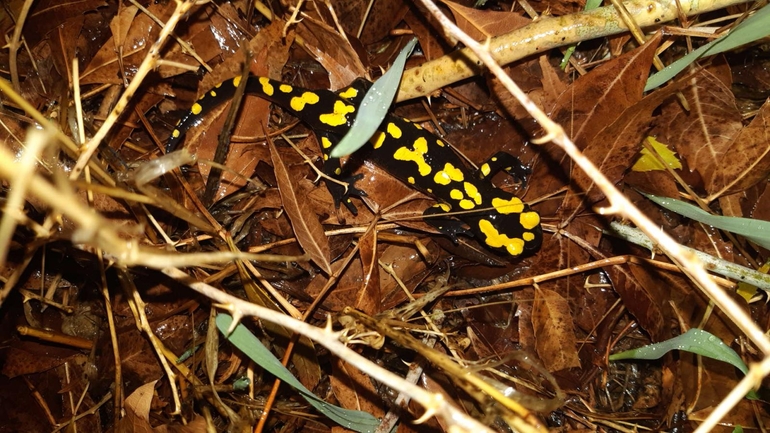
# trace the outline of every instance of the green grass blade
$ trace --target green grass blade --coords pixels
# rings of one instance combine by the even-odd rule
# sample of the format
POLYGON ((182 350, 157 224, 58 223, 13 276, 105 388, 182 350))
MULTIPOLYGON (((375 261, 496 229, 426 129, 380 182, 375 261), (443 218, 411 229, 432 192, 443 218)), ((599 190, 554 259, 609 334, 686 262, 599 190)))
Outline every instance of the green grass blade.
POLYGON ((770 6, 765 6, 750 17, 745 20, 724 36, 700 47, 671 64, 659 72, 649 77, 644 90, 646 92, 656 88, 675 77, 676 75, 698 59, 731 50, 739 46, 756 41, 770 35, 770 26, 767 21, 770 17, 770 6))
POLYGON ((766 221, 746 218, 731 217, 712 215, 693 205, 679 200, 651 195, 643 194, 648 198, 657 204, 669 210, 686 217, 705 224, 743 236, 753 242, 767 249, 770 249, 770 222, 766 221))
POLYGON ((658 359, 672 350, 681 350, 686 351, 731 364, 745 374, 748 372, 748 367, 733 349, 723 343, 719 338, 704 330, 694 328, 681 335, 662 342, 610 355, 609 360, 614 361, 625 359, 642 359, 649 360, 658 359))
POLYGON ((413 37, 402 50, 389 70, 373 84, 364 97, 362 102, 358 108, 358 114, 355 118, 351 128, 348 132, 332 150, 330 154, 334 159, 351 154, 360 148, 373 136, 388 113, 391 105, 397 93, 406 60, 416 45, 417 39, 413 37))

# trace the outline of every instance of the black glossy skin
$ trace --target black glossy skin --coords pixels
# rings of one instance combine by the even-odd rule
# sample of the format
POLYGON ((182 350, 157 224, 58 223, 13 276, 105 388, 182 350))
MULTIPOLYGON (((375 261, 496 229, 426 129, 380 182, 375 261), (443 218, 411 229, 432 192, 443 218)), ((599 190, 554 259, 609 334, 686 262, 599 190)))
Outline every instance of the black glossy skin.
MULTIPOLYGON (((517 158, 503 152, 497 154, 475 171, 468 170, 458 156, 438 138, 419 126, 399 117, 388 115, 371 141, 372 148, 367 154, 367 158, 404 182, 436 198, 439 203, 425 211, 426 221, 454 240, 458 234, 474 236, 487 247, 501 254, 513 257, 534 252, 541 246, 542 234, 539 215, 517 197, 494 186, 489 180, 496 173, 503 170, 524 181, 529 171, 517 158), (439 216, 449 212, 462 212, 456 215, 439 216)), ((371 83, 361 79, 337 92, 303 89, 265 78, 250 76, 246 84, 246 92, 262 97, 279 105, 310 126, 318 137, 324 158, 324 173, 350 183, 347 191, 337 183, 327 182, 327 186, 338 204, 343 202, 355 215, 356 209, 349 197, 366 195, 354 186, 355 178, 341 178, 340 160, 330 157, 329 153, 350 128, 357 113, 357 107, 371 83)), ((237 88, 240 77, 222 83, 202 96, 179 122, 167 144, 167 152, 175 149, 188 129, 195 125, 212 108, 231 98, 237 88)))

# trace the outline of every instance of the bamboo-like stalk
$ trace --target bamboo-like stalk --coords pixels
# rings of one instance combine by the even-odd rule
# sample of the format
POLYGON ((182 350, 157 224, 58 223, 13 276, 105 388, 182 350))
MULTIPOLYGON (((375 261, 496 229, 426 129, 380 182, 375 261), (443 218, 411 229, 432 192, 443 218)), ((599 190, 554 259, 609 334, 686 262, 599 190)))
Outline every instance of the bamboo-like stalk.
MULTIPOLYGON (((559 17, 548 17, 537 20, 526 26, 504 35, 492 38, 486 44, 488 51, 499 65, 505 65, 532 55, 545 52, 554 48, 571 45, 583 41, 627 32, 628 28, 613 5, 559 17)), ((470 49, 464 48, 450 54, 404 71, 397 101, 402 101, 431 94, 445 86, 479 74, 485 70, 483 64, 470 49)), ((660 0, 654 1, 642 0, 623 2, 631 17, 639 27, 646 29, 676 19, 679 15, 677 3, 681 5, 682 11, 685 15, 690 16, 711 11, 746 2, 746 0, 660 0)))

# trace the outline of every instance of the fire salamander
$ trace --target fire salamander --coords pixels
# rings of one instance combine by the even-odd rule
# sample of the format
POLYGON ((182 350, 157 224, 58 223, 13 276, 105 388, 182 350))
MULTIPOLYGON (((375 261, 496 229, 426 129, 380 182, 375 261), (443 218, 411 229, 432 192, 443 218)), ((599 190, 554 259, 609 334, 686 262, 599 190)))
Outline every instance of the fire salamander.
MULTIPOLYGON (((401 180, 436 198, 438 203, 425 211, 426 221, 456 242, 458 235, 474 236, 488 248, 501 254, 515 257, 534 252, 542 243, 542 233, 539 214, 517 197, 492 185, 489 179, 502 169, 523 182, 530 171, 516 157, 504 152, 497 153, 475 171, 469 170, 457 155, 441 140, 418 125, 390 114, 372 138, 367 158, 401 180), (458 212, 453 215, 440 216, 450 212, 458 212)), ((338 91, 304 89, 263 77, 249 76, 246 85, 246 92, 261 97, 279 105, 310 126, 316 134, 321 145, 326 174, 349 183, 347 190, 338 184, 327 181, 327 186, 338 204, 343 202, 352 213, 357 213, 350 196, 365 196, 364 192, 356 188, 354 184, 360 177, 343 177, 339 159, 329 157, 329 153, 349 129, 357 113, 357 108, 371 83, 361 79, 338 91)), ((167 152, 175 149, 188 129, 198 123, 207 111, 232 97, 242 78, 237 77, 220 84, 203 95, 177 124, 167 144, 167 152)))

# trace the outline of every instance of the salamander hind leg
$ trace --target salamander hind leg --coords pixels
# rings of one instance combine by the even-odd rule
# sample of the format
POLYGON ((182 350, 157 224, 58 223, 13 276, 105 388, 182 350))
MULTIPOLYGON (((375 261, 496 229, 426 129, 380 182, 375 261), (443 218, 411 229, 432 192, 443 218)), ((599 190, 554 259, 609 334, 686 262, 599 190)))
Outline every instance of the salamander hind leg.
POLYGON ((423 215, 424 221, 433 227, 443 234, 450 238, 455 245, 459 243, 458 235, 462 235, 471 237, 475 235, 464 222, 444 215, 451 211, 451 207, 443 203, 439 203, 423 211, 423 215))
POLYGON ((329 153, 339 140, 331 134, 321 131, 317 131, 316 134, 321 144, 321 148, 324 160, 323 171, 330 179, 324 179, 327 189, 333 197, 337 209, 340 204, 344 204, 353 215, 357 215, 358 211, 350 197, 363 197, 367 195, 364 191, 356 187, 355 183, 364 177, 361 174, 357 175, 347 176, 343 175, 343 171, 339 159, 330 157, 329 153), (346 186, 332 180, 331 179, 348 184, 346 186))

